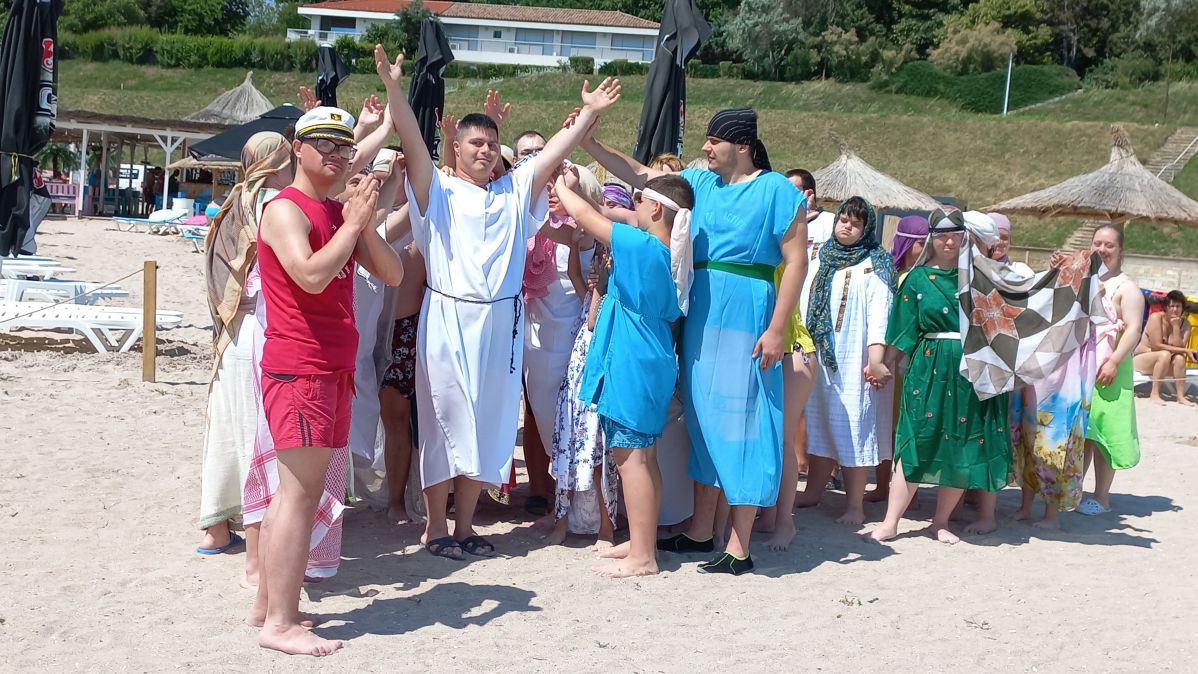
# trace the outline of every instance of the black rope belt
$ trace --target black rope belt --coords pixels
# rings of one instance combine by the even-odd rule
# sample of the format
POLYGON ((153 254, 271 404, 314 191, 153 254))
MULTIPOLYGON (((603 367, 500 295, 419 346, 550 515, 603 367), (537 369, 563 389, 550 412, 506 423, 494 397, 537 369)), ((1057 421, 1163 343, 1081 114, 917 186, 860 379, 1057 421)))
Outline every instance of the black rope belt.
MULTIPOLYGON (((514 320, 512 330, 512 345, 509 366, 509 373, 516 373, 515 356, 520 323, 522 319, 522 302, 519 294, 488 301, 484 300, 457 297, 438 290, 426 284, 426 288, 437 294, 455 301, 481 305, 488 305, 506 301, 514 301, 514 320)), ((520 345, 521 350, 524 345, 520 345)))

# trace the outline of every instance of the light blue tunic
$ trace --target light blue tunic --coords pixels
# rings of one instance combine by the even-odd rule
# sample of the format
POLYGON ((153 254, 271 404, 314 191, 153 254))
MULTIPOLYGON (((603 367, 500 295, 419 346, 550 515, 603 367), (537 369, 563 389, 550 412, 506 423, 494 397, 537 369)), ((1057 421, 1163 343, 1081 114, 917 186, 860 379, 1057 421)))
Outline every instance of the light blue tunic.
POLYGON ((608 293, 601 307, 583 373, 579 399, 597 406, 599 414, 646 435, 661 436, 678 378, 678 366, 670 324, 681 316, 675 284, 671 273, 669 248, 651 234, 621 223, 613 223, 611 242, 613 269, 608 293))
MULTIPOLYGON (((697 482, 722 488, 729 505, 774 506, 781 477, 783 380, 780 364, 763 372, 752 355, 754 345, 770 324, 777 299, 773 282, 723 271, 696 268, 682 340, 682 390, 688 428, 692 442, 689 473, 697 482)), ((692 225, 695 264, 705 261, 776 266, 782 262, 781 244, 805 198, 783 175, 769 171, 748 182, 726 185, 715 172, 689 168, 680 174, 691 184, 696 197, 692 225)))

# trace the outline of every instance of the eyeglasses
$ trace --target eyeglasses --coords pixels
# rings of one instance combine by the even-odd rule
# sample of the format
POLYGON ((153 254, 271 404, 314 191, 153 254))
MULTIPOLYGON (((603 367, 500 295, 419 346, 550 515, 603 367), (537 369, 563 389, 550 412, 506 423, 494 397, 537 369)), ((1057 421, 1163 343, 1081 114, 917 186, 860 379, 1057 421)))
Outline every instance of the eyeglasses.
POLYGON ((353 145, 346 145, 338 144, 331 140, 322 138, 311 141, 306 141, 320 153, 326 156, 337 156, 349 160, 355 158, 358 149, 353 145))

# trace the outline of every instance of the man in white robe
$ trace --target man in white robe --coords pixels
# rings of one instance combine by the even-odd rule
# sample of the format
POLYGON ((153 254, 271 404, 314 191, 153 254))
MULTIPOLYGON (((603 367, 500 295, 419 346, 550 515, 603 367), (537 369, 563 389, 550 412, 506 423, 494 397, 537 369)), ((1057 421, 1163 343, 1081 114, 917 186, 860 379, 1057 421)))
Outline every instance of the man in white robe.
MULTIPOLYGON (((619 98, 619 82, 606 81, 593 92, 584 84, 579 120, 550 139, 541 153, 506 175, 492 179, 501 155, 496 124, 482 113, 462 117, 452 149, 456 159, 453 177, 436 170, 410 108, 404 104, 394 120, 407 155, 409 205, 415 242, 426 263, 427 285, 417 339, 416 389, 421 471, 428 517, 422 541, 432 554, 460 560, 462 553, 491 556, 495 548, 473 530, 473 517, 479 496, 486 485, 507 482, 513 459, 520 404, 524 322, 520 295, 527 242, 547 219, 547 182, 591 129, 599 114, 619 98), (450 490, 454 493, 455 527, 450 536, 446 506, 450 490)), ((401 77, 401 58, 390 68, 393 79, 401 77)), ((388 58, 376 47, 376 61, 388 58)))

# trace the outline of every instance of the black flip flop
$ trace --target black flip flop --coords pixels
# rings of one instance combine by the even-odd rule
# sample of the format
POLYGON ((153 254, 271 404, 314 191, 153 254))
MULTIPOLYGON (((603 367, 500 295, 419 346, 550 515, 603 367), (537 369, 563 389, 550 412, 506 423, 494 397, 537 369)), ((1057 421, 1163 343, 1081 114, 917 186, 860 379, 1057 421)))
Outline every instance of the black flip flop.
POLYGON ((467 538, 457 543, 462 550, 472 555, 483 557, 493 557, 497 554, 494 546, 481 536, 475 535, 467 538), (489 548, 488 552, 481 552, 480 548, 489 548))
POLYGON ((464 549, 463 544, 460 544, 450 536, 446 536, 432 540, 425 544, 425 549, 434 556, 459 561, 465 560, 464 556, 459 553, 454 554, 447 551, 455 548, 464 549))

